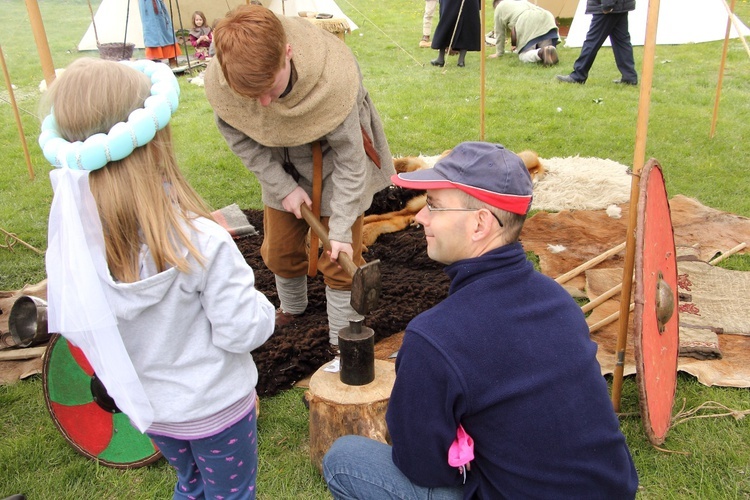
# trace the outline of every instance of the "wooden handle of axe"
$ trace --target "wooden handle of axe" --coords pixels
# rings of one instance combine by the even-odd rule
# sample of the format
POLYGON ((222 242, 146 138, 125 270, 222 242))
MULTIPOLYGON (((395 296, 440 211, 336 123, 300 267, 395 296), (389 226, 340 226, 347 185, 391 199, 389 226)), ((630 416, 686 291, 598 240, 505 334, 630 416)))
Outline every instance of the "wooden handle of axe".
MULTIPOLYGON (((308 224, 318 237, 326 250, 331 251, 331 246, 326 229, 321 222, 304 203, 299 207, 303 217, 308 224)), ((358 268, 354 263, 349 255, 340 251, 337 261, 346 272, 352 277, 354 276, 358 268)))

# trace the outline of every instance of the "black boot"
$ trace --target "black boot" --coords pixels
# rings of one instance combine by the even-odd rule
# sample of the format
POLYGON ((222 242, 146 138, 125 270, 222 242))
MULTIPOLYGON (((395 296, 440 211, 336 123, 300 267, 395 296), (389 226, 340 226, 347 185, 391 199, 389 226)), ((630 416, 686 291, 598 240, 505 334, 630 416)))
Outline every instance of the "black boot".
POLYGON ((457 66, 460 67, 464 67, 465 65, 464 59, 467 51, 465 50, 460 50, 458 58, 458 61, 457 66))
POLYGON ((431 65, 436 66, 443 67, 445 63, 445 49, 440 49, 439 52, 438 58, 431 61, 431 65))

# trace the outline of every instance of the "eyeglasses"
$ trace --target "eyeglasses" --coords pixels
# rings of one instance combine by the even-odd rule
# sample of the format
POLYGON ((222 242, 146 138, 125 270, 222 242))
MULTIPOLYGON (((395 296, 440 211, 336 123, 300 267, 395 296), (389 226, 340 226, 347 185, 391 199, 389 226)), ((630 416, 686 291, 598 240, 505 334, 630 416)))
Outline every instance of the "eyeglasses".
MULTIPOLYGON (((482 210, 482 208, 453 208, 447 207, 449 208, 433 207, 427 200, 426 205, 429 212, 436 212, 459 211, 472 211, 470 212, 482 210)), ((488 210, 498 223, 501 228, 505 226, 503 224, 500 220, 492 211, 488 210)))

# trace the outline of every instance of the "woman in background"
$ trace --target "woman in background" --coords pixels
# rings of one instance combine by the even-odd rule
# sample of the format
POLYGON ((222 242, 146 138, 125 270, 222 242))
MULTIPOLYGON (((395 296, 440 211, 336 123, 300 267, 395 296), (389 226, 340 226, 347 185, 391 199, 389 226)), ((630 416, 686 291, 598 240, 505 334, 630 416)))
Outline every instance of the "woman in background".
POLYGON ((167 60, 172 68, 177 67, 177 57, 182 54, 179 46, 176 41, 175 33, 170 15, 163 0, 139 0, 139 5, 142 23, 146 58, 155 61, 167 60))

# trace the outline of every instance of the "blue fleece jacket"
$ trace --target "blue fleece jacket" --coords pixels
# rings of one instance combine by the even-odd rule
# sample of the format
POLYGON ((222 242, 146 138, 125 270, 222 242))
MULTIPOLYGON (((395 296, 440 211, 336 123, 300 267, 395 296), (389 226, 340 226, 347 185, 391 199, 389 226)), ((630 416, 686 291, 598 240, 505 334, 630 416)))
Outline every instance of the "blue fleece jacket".
POLYGON ((579 306, 560 285, 533 269, 520 243, 510 244, 478 257, 457 262, 445 268, 452 281, 447 299, 411 320, 396 362, 396 378, 387 413, 387 424, 393 443, 393 461, 410 480, 425 487, 462 485, 462 477, 446 460, 459 423, 475 441, 475 457, 464 488, 465 498, 497 499, 502 498, 633 498, 638 484, 637 475, 595 355, 598 346, 589 338, 588 328, 579 306))

